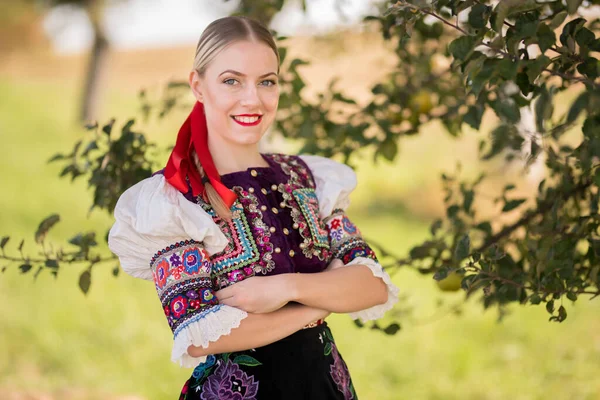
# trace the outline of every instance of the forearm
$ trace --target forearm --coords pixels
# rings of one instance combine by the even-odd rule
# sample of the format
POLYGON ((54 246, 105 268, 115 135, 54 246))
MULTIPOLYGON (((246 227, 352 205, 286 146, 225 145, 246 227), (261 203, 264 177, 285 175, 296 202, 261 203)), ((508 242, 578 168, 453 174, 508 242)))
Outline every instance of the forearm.
POLYGON ((289 304, 271 313, 260 314, 248 313, 247 317, 241 321, 240 326, 231 330, 231 334, 222 336, 216 342, 210 342, 207 348, 192 346, 188 347, 188 352, 191 356, 196 357, 227 352, 240 351, 267 345, 286 337, 301 329, 309 323, 324 317, 329 313, 323 310, 299 304, 289 304))
POLYGON ((373 275, 370 269, 363 265, 353 265, 315 274, 288 274, 291 300, 310 306, 325 309, 331 312, 340 313, 356 312, 383 303, 387 300, 387 288, 383 280, 373 275))

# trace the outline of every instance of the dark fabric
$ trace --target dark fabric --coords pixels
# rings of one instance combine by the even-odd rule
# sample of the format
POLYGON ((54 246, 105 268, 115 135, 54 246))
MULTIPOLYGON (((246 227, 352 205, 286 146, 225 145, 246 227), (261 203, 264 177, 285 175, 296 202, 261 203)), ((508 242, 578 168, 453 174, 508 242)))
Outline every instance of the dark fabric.
POLYGON ((330 330, 326 323, 315 327, 301 330, 273 344, 250 350, 209 356, 206 363, 200 364, 185 383, 180 394, 179 400, 339 400, 357 399, 347 366, 337 348, 330 330))

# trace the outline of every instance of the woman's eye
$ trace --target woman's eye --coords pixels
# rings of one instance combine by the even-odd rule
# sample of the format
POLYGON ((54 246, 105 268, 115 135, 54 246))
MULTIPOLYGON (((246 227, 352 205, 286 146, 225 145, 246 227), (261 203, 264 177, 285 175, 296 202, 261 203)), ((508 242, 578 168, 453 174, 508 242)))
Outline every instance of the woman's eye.
POLYGON ((234 85, 236 81, 235 79, 231 78, 225 80, 222 82, 228 85, 234 85))
POLYGON ((261 82, 261 84, 264 86, 273 86, 277 83, 273 80, 266 80, 261 82))

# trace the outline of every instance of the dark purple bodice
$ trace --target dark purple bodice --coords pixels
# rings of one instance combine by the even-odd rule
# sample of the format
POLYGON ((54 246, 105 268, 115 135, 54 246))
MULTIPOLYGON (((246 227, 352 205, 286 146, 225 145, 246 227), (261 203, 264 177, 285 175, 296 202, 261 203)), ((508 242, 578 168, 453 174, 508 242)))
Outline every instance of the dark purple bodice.
POLYGON ((211 256, 214 274, 213 281, 218 289, 253 275, 270 275, 295 272, 304 273, 320 272, 326 268, 331 256, 327 229, 319 217, 319 206, 315 191, 315 183, 309 168, 299 157, 279 154, 264 154, 263 156, 270 166, 253 168, 220 176, 222 183, 238 194, 238 199, 232 208, 235 216, 230 223, 219 218, 210 205, 200 198, 194 198, 190 191, 184 195, 189 200, 196 203, 212 216, 215 222, 230 242, 224 251, 211 256))

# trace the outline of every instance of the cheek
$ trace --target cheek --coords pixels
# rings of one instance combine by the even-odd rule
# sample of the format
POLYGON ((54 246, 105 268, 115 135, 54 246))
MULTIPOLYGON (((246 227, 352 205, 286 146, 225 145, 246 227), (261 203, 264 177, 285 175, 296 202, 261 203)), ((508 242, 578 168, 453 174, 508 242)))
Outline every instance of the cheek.
POLYGON ((279 90, 273 91, 273 92, 265 94, 262 99, 263 104, 266 109, 271 112, 276 110, 278 106, 279 98, 279 90))

